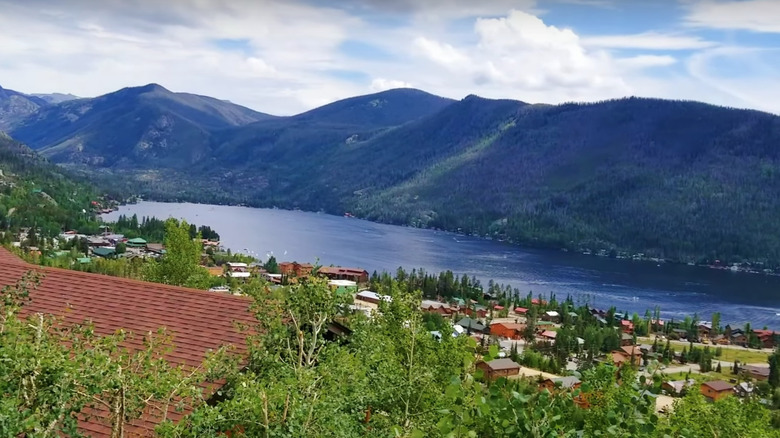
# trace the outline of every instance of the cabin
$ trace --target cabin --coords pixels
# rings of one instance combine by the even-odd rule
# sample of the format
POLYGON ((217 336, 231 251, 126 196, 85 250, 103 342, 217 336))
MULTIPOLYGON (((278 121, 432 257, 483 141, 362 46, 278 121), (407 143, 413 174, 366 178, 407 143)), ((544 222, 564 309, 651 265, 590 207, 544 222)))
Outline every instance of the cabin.
POLYGON ((520 365, 508 358, 502 358, 500 359, 495 359, 489 362, 485 362, 483 361, 476 364, 477 369, 482 370, 487 380, 494 380, 501 377, 507 377, 520 374, 520 365))
POLYGON ((312 265, 307 263, 303 264, 300 264, 296 262, 283 262, 279 264, 279 272, 283 275, 290 277, 304 277, 310 275, 313 269, 312 265))
POLYGON ((461 327, 466 330, 467 333, 483 333, 487 331, 486 327, 478 321, 475 320, 468 317, 465 317, 456 323, 456 325, 461 327))
POLYGON ((369 275, 366 270, 359 268, 337 267, 322 267, 318 269, 318 274, 325 276, 330 279, 339 280, 348 280, 353 281, 359 284, 363 284, 368 283, 369 275))
POLYGON ((629 346, 634 344, 634 339, 633 335, 626 333, 621 333, 621 346, 629 346))
POLYGON ((528 310, 529 309, 521 307, 517 307, 514 309, 514 313, 525 316, 527 314, 528 310))
POLYGON ((754 329, 753 332, 758 338, 761 344, 761 348, 770 349, 776 347, 776 335, 774 331, 770 330, 766 330, 754 329))
POLYGON ((517 340, 522 339, 526 326, 522 324, 514 323, 495 323, 490 325, 490 334, 498 337, 517 340))
POLYGON ((117 256, 115 248, 111 247, 96 247, 92 249, 92 254, 99 257, 104 258, 114 258, 117 256))
POLYGON ((739 368, 740 374, 744 377, 748 377, 754 380, 759 381, 767 381, 769 377, 770 372, 770 368, 766 366, 744 365, 739 368))
POLYGON ((577 377, 573 376, 562 377, 553 379, 549 378, 545 379, 540 385, 541 389, 546 389, 551 392, 553 392, 558 388, 568 390, 573 390, 579 388, 581 385, 581 381, 577 377))
POLYGON ((541 317, 542 320, 551 322, 556 323, 560 323, 561 319, 560 314, 556 311, 548 311, 544 313, 543 313, 541 317))
POLYGON ((734 394, 734 385, 721 380, 702 383, 700 390, 701 392, 709 401, 715 401, 734 394))
POLYGON ((545 330, 539 335, 542 341, 553 342, 555 341, 557 334, 557 332, 550 330, 545 330))
POLYGON ((623 333, 629 334, 633 334, 634 330, 634 325, 632 321, 626 320, 621 320, 620 323, 620 327, 623 333))
POLYGON ((696 381, 692 379, 682 380, 668 381, 663 383, 661 388, 669 394, 671 395, 680 396, 689 388, 695 386, 696 381))
POLYGON ((454 309, 451 308, 448 304, 437 301, 429 300, 422 300, 420 308, 424 312, 433 313, 437 313, 445 317, 450 317, 454 313, 454 309))
POLYGON ((371 291, 361 291, 356 294, 355 299, 356 300, 362 301, 378 305, 381 301, 392 302, 392 297, 378 294, 378 293, 371 291))

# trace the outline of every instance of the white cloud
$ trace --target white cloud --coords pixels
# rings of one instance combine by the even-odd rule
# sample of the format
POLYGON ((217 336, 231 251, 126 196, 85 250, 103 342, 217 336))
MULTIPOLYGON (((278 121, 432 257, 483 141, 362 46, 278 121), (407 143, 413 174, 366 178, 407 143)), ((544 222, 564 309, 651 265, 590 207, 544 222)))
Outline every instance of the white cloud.
POLYGON ((579 99, 585 97, 601 98, 607 95, 622 95, 629 91, 619 74, 619 66, 604 52, 586 50, 573 30, 547 25, 537 17, 522 11, 512 11, 506 18, 477 19, 474 29, 479 41, 471 46, 457 47, 420 37, 415 41, 428 60, 447 71, 451 78, 447 82, 469 81, 472 86, 485 90, 497 97, 522 97, 543 92, 553 101, 579 99), (494 95, 502 92, 503 96, 494 95))
POLYGON ((374 78, 371 84, 371 90, 377 92, 400 88, 413 88, 412 84, 404 81, 398 80, 391 80, 383 78, 374 78))
POLYGON ((622 35, 613 35, 593 36, 582 38, 583 45, 590 47, 594 47, 620 49, 665 50, 684 50, 708 48, 717 44, 706 40, 696 36, 665 34, 654 32, 645 32, 645 33, 622 35))
POLYGON ((720 29, 737 29, 771 33, 780 33, 780 1, 772 0, 715 1, 711 0, 697 0, 687 3, 688 14, 685 19, 690 25, 720 29))
MULTIPOLYGON (((761 88, 772 88, 764 78, 778 78, 776 70, 742 83, 714 75, 714 57, 692 60, 700 79, 684 69, 686 52, 652 54, 656 50, 707 50, 718 48, 686 28, 615 36, 583 37, 571 29, 543 22, 533 0, 500 0, 481 2, 470 0, 437 0, 432 2, 361 0, 338 2, 338 8, 291 0, 187 0, 164 2, 157 0, 105 0, 98 5, 91 0, 30 0, 26 2, 0 0, 0 85, 25 92, 68 92, 83 96, 95 96, 128 86, 157 82, 173 90, 203 94, 225 99, 273 114, 292 114, 343 98, 386 89, 412 86, 457 100, 469 94, 552 103, 576 100, 596 100, 634 94, 689 98, 745 106, 761 88), (376 57, 344 52, 339 47, 347 40, 378 48, 376 57), (227 40, 239 43, 238 49, 219 48, 227 40)), ((697 3, 689 3, 690 21, 697 17, 697 3)), ((582 0, 560 0, 543 4, 552 11, 557 3, 582 0)), ((746 70, 766 68, 759 63, 745 63, 746 70)), ((609 6, 607 2, 583 0, 596 6, 609 6)))

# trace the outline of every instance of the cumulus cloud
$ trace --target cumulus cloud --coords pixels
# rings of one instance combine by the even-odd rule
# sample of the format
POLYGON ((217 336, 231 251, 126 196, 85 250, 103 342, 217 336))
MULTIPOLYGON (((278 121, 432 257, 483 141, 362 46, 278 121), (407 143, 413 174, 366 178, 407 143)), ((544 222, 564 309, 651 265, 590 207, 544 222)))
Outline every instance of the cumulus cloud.
POLYGON ((687 3, 688 13, 685 20, 691 25, 719 29, 737 29, 770 33, 780 33, 780 2, 773 0, 753 0, 731 1, 698 0, 687 3))
POLYGON ((511 11, 507 17, 478 19, 474 27, 478 40, 474 45, 457 47, 422 37, 416 38, 416 45, 420 53, 433 63, 446 70, 455 81, 467 79, 474 85, 489 88, 519 97, 525 94, 544 91, 555 100, 569 100, 586 96, 601 97, 605 95, 623 94, 629 91, 619 73, 619 67, 605 51, 587 51, 574 31, 545 24, 540 18, 522 11, 511 11))
MULTIPOLYGON (((543 3, 532 0, 453 0, 413 1, 347 0, 329 3, 306 0, 175 0, 107 0, 97 3, 91 0, 0 0, 0 85, 25 92, 67 92, 83 96, 95 96, 128 86, 157 82, 172 90, 210 95, 274 114, 292 114, 340 99, 369 92, 411 86, 451 98, 460 98, 469 94, 552 103, 575 100, 594 100, 634 94, 692 98, 742 106, 753 93, 742 89, 757 86, 761 81, 725 83, 712 75, 714 58, 693 58, 694 72, 718 82, 713 86, 684 69, 689 52, 709 52, 720 47, 696 35, 696 28, 652 30, 626 35, 586 35, 584 29, 550 25, 553 17, 535 9, 543 3)), ((737 28, 774 29, 772 9, 748 16, 749 8, 733 3, 685 0, 686 23, 725 29, 729 17, 737 28), (717 5, 709 11, 702 5, 717 5)), ((601 7, 623 7, 623 3, 606 0, 554 0, 543 5, 553 11, 557 3, 575 3, 601 7)), ((772 0, 747 0, 741 3, 775 7, 772 0)), ((757 63, 746 63, 745 68, 765 68, 757 63)))

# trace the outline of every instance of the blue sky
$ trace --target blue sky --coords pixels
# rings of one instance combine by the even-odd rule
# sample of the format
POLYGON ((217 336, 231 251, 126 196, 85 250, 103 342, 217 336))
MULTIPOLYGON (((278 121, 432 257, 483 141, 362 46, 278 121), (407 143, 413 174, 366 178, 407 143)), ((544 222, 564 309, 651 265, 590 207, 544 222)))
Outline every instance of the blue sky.
POLYGON ((780 113, 780 1, 770 0, 357 0, 152 1, 92 0, 0 0, 0 60, 0 86, 24 92, 62 92, 91 97, 124 87, 156 82, 170 89, 209 95, 273 114, 293 114, 346 97, 400 87, 413 87, 458 100, 469 94, 547 103, 602 100, 630 95, 693 100, 780 113))

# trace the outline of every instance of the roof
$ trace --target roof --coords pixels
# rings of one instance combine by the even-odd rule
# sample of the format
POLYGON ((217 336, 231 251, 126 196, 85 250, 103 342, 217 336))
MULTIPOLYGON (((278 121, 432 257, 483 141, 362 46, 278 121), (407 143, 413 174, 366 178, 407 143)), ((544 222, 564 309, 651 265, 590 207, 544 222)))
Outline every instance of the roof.
POLYGON ((362 291, 356 294, 356 298, 359 298, 379 301, 382 300, 389 302, 391 302, 393 297, 381 295, 375 292, 371 291, 362 291))
POLYGON ((331 267, 321 267, 318 271, 319 274, 329 275, 360 275, 367 274, 366 270, 359 268, 332 267, 331 267))
POLYGON ((128 241, 126 242, 133 244, 145 244, 147 243, 145 239, 141 238, 131 238, 133 239, 128 239, 128 241))
POLYGON ((93 253, 98 256, 105 257, 111 256, 116 254, 116 250, 114 248, 106 247, 97 247, 92 250, 93 253))
POLYGON ((518 307, 514 309, 515 314, 516 313, 527 313, 528 309, 527 308, 519 307, 518 307))
POLYGON ((641 355, 641 349, 637 346, 633 345, 631 346, 622 346, 621 349, 626 355, 641 355))
POLYGON ((331 286, 344 287, 356 287, 357 283, 353 281, 347 280, 330 280, 327 284, 331 286))
POLYGON ((546 311, 545 314, 552 317, 558 317, 559 315, 560 314, 556 311, 546 311))
POLYGON ((769 367, 750 365, 741 366, 741 370, 759 376, 768 377, 770 373, 770 369, 769 367))
POLYGON ((714 390, 718 392, 730 390, 733 390, 734 385, 727 382, 720 380, 712 381, 703 383, 702 386, 707 386, 714 390))
MULTIPOLYGON (((96 274, 30 265, 16 258, 4 248, 0 248, 0 285, 14 285, 28 271, 43 273, 40 285, 29 292, 30 300, 22 309, 22 315, 38 313, 51 314, 61 318, 67 324, 78 324, 90 319, 98 336, 112 334, 121 328, 138 335, 123 344, 130 349, 143 348, 143 335, 164 326, 172 336, 174 347, 166 357, 172 365, 196 366, 200 364, 208 351, 215 350, 224 345, 233 345, 238 354, 246 354, 245 335, 238 331, 233 322, 252 324, 256 322, 250 311, 251 299, 247 298, 96 274)), ((87 422, 81 421, 79 426, 86 435, 96 437, 110 437, 110 431, 97 416, 87 422)), ((127 428, 128 435, 136 436, 150 430, 160 420, 151 415, 127 428)), ((169 413, 170 418, 178 419, 186 413, 169 413)))
POLYGON ((692 378, 687 380, 683 380, 669 381, 665 383, 672 387, 677 394, 687 387, 693 386, 696 382, 692 378))
POLYGON ((564 377, 553 379, 554 384, 560 384, 564 388, 572 388, 582 382, 577 377, 573 376, 564 377))
POLYGON ((552 338, 556 338, 557 334, 557 332, 549 330, 545 330, 547 331, 542 332, 541 336, 543 337, 552 338))
POLYGON ((494 371, 502 370, 515 369, 519 369, 520 365, 508 358, 502 358, 500 359, 495 359, 489 362, 485 362, 490 369, 494 371))
POLYGON ((525 329, 526 325, 521 324, 517 323, 512 323, 500 322, 502 323, 497 323, 491 324, 491 328, 493 326, 497 326, 499 325, 504 327, 507 329, 521 331, 525 329))
POLYGON ((467 317, 464 317, 456 324, 466 329, 470 328, 470 329, 478 331, 483 331, 485 328, 485 326, 477 321, 467 317))

